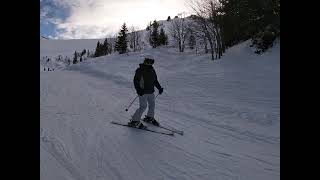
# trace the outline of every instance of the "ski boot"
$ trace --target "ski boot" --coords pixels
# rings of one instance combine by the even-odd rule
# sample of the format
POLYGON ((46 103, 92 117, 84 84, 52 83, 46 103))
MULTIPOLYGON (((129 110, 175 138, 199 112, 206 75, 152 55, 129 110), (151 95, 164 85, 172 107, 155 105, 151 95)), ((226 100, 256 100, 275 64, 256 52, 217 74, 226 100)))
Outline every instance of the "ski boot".
POLYGON ((155 126, 160 126, 159 122, 158 122, 152 117, 144 116, 146 117, 142 120, 145 122, 147 122, 153 124, 155 126))
POLYGON ((130 121, 129 123, 128 121, 128 126, 135 127, 141 129, 145 129, 148 128, 144 125, 142 125, 144 124, 139 121, 130 121))

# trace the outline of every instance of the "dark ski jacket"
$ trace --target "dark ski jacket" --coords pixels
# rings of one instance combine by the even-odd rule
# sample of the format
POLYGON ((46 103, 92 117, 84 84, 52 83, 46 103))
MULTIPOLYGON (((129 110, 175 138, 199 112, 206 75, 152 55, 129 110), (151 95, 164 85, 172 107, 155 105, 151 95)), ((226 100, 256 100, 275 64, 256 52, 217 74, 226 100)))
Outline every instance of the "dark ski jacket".
POLYGON ((145 94, 150 94, 154 93, 154 87, 155 85, 158 90, 162 88, 159 83, 157 77, 156 73, 152 65, 139 64, 139 68, 137 68, 135 73, 134 80, 134 85, 137 92, 142 91, 144 95, 145 94))

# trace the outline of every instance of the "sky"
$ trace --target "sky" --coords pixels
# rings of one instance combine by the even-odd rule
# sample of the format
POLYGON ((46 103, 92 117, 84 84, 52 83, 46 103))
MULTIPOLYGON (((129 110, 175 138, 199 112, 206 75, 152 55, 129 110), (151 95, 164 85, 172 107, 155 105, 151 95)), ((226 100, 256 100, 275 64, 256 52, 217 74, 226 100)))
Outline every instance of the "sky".
POLYGON ((182 12, 190 13, 190 9, 187 4, 187 0, 40 0, 40 31, 41 35, 52 39, 90 39, 110 37, 117 34, 120 29, 122 24, 125 22, 128 28, 133 26, 137 29, 145 29, 150 21, 157 20, 166 20, 168 16, 173 17, 182 12))

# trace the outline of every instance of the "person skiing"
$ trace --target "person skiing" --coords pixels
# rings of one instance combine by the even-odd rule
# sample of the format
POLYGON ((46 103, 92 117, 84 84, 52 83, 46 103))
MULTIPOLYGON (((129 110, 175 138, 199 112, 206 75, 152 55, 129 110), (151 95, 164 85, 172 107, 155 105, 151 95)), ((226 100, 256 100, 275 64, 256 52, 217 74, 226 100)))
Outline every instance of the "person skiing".
POLYGON ((141 129, 146 128, 140 120, 143 113, 146 109, 148 103, 148 110, 147 114, 143 120, 143 121, 151 123, 156 126, 159 126, 159 124, 154 118, 155 104, 154 85, 158 90, 160 95, 161 94, 163 93, 163 89, 158 81, 156 72, 152 65, 154 64, 154 58, 150 55, 146 55, 143 63, 139 64, 139 68, 136 69, 133 81, 135 89, 139 97, 139 107, 135 112, 132 117, 131 121, 127 124, 130 126, 141 128, 141 129))

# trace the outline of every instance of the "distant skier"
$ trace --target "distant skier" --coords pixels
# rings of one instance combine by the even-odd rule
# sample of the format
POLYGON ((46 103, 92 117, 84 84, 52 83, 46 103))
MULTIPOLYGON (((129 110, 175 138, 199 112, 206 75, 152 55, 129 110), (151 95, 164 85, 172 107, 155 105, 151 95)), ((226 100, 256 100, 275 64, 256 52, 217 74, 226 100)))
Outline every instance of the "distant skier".
POLYGON ((150 55, 146 55, 143 63, 139 64, 139 68, 137 68, 135 73, 134 80, 134 86, 138 95, 139 95, 139 107, 135 112, 131 120, 128 124, 128 125, 133 126, 140 128, 145 128, 145 127, 140 121, 141 117, 143 113, 146 109, 148 103, 148 110, 147 114, 143 120, 144 121, 151 123, 156 126, 159 126, 159 124, 154 118, 155 104, 154 85, 158 90, 160 95, 161 93, 162 95, 163 89, 159 83, 157 77, 157 75, 152 65, 154 64, 154 58, 150 55))

